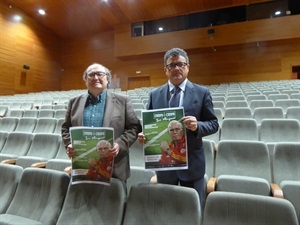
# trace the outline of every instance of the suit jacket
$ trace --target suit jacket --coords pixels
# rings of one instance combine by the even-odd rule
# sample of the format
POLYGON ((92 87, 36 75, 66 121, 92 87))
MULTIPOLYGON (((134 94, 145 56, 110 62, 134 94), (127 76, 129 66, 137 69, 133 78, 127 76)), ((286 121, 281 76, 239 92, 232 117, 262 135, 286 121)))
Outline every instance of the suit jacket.
MULTIPOLYGON (((202 178, 205 173, 205 158, 203 146, 202 141, 202 137, 212 134, 218 131, 219 126, 217 117, 215 115, 212 102, 212 99, 208 89, 204 87, 194 83, 187 81, 187 82, 183 99, 183 103, 184 111, 186 116, 196 116, 198 123, 198 130, 196 131, 187 130, 188 163, 188 170, 177 170, 177 175, 179 179, 186 181, 190 181, 202 178)), ((153 109, 168 108, 168 104, 169 88, 168 84, 164 84, 164 85, 156 89, 151 92, 148 104, 148 109, 153 109)))
MULTIPOLYGON (((142 130, 140 122, 135 113, 130 100, 128 96, 123 95, 108 91, 107 92, 106 103, 103 122, 103 127, 110 127, 114 128, 114 135, 115 139, 114 142, 118 143, 120 147, 120 151, 118 155, 114 158, 113 177, 118 178, 122 180, 126 180, 130 175, 129 152, 129 147, 134 143, 137 138, 138 133, 142 130)), ((83 111, 88 98, 88 94, 83 94, 83 95, 70 99, 66 115, 66 119, 62 126, 62 136, 65 146, 71 143, 70 140, 70 135, 69 128, 73 126, 83 126, 83 111)))

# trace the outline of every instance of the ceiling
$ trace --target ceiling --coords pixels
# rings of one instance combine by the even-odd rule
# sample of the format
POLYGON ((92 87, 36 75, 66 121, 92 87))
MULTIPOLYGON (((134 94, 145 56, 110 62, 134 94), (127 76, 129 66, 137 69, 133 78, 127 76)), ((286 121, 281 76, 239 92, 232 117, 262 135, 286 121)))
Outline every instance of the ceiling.
POLYGON ((113 29, 115 25, 126 23, 132 23, 152 20, 193 13, 234 6, 246 5, 256 3, 273 1, 271 0, 5 0, 10 7, 14 8, 18 8, 30 16, 62 38, 72 38, 80 36, 86 36, 113 29), (37 11, 41 8, 46 11, 46 15, 42 16, 37 11))

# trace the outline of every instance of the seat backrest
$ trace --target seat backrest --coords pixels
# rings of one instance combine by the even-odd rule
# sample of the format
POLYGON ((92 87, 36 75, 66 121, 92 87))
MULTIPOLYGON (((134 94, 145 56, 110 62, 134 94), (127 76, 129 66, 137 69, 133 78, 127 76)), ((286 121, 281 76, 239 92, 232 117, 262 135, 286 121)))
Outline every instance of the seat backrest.
POLYGON ((33 107, 33 102, 23 102, 21 108, 22 109, 27 110, 31 110, 33 107))
POLYGON ((285 224, 294 225, 298 225, 297 216, 293 205, 288 201, 284 199, 241 193, 223 192, 219 191, 210 193, 207 198, 205 207, 203 225, 243 224, 252 225, 250 224, 269 225, 280 225, 285 224))
POLYGON ((212 141, 205 139, 203 139, 203 143, 205 159, 206 170, 206 174, 209 178, 213 176, 214 176, 215 172, 215 143, 212 141))
POLYGON ((68 190, 62 210, 56 225, 75 224, 100 224, 121 225, 122 223, 123 214, 126 200, 126 195, 125 190, 121 181, 116 179, 112 178, 110 184, 110 186, 93 184, 89 183, 81 183, 74 185, 70 185, 68 190))
POLYGON ((1 119, 1 122, 0 131, 9 132, 13 132, 15 129, 19 121, 19 118, 15 117, 5 117, 1 119))
POLYGON ((259 140, 266 142, 300 142, 300 126, 299 122, 295 119, 263 119, 261 122, 260 130, 259 135, 259 140))
POLYGON ((292 203, 296 211, 298 217, 298 221, 300 224, 300 200, 299 196, 300 188, 300 180, 296 181, 285 181, 281 182, 281 185, 280 185, 282 189, 285 200, 286 199, 292 203))
POLYGON ((7 221, 14 221, 15 224, 40 224, 36 222, 43 224, 56 224, 59 215, 62 207, 69 183, 70 179, 67 173, 53 170, 38 168, 25 168, 14 197, 6 213, 1 215, 0 216, 0 221, 6 222, 7 221))
POLYGON ((268 119, 272 118, 283 119, 284 117, 284 113, 282 108, 280 107, 257 107, 259 108, 255 108, 253 112, 253 118, 256 120, 257 124, 261 124, 261 121, 264 119, 268 119))
POLYGON ((286 113, 286 118, 289 119, 297 119, 300 123, 300 106, 298 107, 288 107, 286 113))
POLYGON ((58 150, 61 140, 61 136, 57 134, 54 134, 36 133, 33 138, 32 143, 26 155, 18 157, 16 164, 23 167, 24 168, 28 167, 34 163, 48 160, 54 158, 57 154, 58 150))
POLYGON ((232 108, 226 108, 224 116, 224 119, 229 118, 252 118, 252 112, 250 108, 246 107, 234 107, 232 108))
POLYGON ((33 134, 31 133, 17 132, 13 132, 9 133, 6 141, 4 145, 0 154, 0 161, 1 161, 5 159, 9 159, 16 158, 23 155, 26 155, 28 151, 31 144, 33 138, 33 134))
POLYGON ((253 112, 255 108, 262 107, 274 107, 274 102, 271 100, 252 100, 251 102, 250 100, 249 106, 252 111, 253 112))
POLYGON ((248 104, 246 100, 230 100, 232 101, 227 101, 225 105, 226 108, 239 107, 248 107, 248 104))
POLYGON ((297 106, 299 106, 300 108, 300 100, 296 99, 279 99, 275 101, 275 106, 280 107, 282 108, 284 113, 286 113, 288 107, 297 106))
POLYGON ((294 93, 290 94, 290 99, 296 99, 300 100, 300 93, 294 93))
POLYGON ((280 143, 276 143, 274 148, 273 161, 273 171, 274 183, 279 184, 284 180, 299 181, 300 181, 300 142, 282 142, 280 143))
POLYGON ((0 154, 2 149, 2 148, 4 145, 7 139, 7 137, 9 133, 9 132, 0 131, 0 154))
POLYGON ((54 118, 58 119, 62 118, 65 119, 65 117, 67 110, 65 109, 58 109, 56 110, 55 111, 54 118))
POLYGON ((275 103, 276 100, 281 99, 289 99, 289 95, 287 94, 272 94, 268 95, 268 100, 271 100, 275 103))
POLYGON ((201 213, 199 197, 195 189, 181 186, 162 184, 148 184, 144 183, 142 184, 137 184, 132 186, 128 197, 127 202, 123 225, 141 225, 139 224, 156 225, 181 224, 190 225, 199 225, 201 220, 201 213))
POLYGON ((218 145, 218 150, 216 155, 215 166, 215 176, 218 177, 221 175, 232 175, 254 177, 261 178, 266 180, 271 184, 271 173, 270 158, 267 146, 264 142, 256 141, 220 141, 218 145))
POLYGON ((0 117, 2 117, 6 116, 9 109, 9 106, 5 105, 0 105, 0 117))
POLYGON ((23 116, 24 112, 24 110, 22 109, 11 109, 9 112, 9 117, 18 117, 19 118, 23 116))
POLYGON ((20 118, 17 126, 15 130, 15 131, 20 132, 29 132, 31 133, 35 129, 38 119, 33 117, 23 117, 21 118, 20 118))
POLYGON ((65 118, 58 118, 57 121, 54 132, 52 133, 61 134, 62 130, 61 132, 62 126, 63 122, 64 124, 65 118))
POLYGON ((41 109, 39 113, 39 116, 37 117, 42 118, 53 118, 55 114, 55 110, 51 109, 41 109))
POLYGON ((31 117, 38 118, 39 112, 38 110, 32 109, 28 109, 24 111, 24 113, 23 117, 31 117))
POLYGON ((131 175, 127 180, 127 192, 129 193, 132 186, 139 183, 150 183, 150 179, 155 175, 155 172, 150 170, 145 170, 145 168, 144 167, 136 166, 130 166, 131 175))
POLYGON ((256 94, 258 95, 248 95, 246 98, 246 99, 248 103, 249 105, 251 101, 254 100, 267 100, 267 99, 266 95, 260 94, 256 94))
POLYGON ((23 168, 15 165, 11 165, 0 163, 0 194, 1 198, 0 205, 0 214, 5 213, 14 195, 19 182, 23 171, 23 168))
POLYGON ((33 132, 36 133, 53 133, 55 129, 57 123, 57 119, 53 118, 39 118, 36 126, 33 132))
POLYGON ((229 119, 224 119, 222 125, 220 135, 220 140, 258 140, 258 128, 255 120, 254 119, 246 118, 227 118, 229 119))

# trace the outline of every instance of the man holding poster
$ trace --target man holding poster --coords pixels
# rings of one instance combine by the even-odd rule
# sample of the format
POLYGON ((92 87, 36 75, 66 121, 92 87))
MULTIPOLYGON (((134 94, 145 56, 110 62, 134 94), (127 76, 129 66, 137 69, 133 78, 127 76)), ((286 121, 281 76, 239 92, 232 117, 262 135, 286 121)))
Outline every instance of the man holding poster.
MULTIPOLYGON (((184 115, 180 120, 184 125, 186 129, 187 143, 187 169, 181 169, 175 170, 172 167, 170 170, 156 171, 157 178, 157 182, 166 184, 179 185, 194 188, 198 193, 201 205, 203 209, 204 195, 205 156, 202 141, 202 137, 218 132, 219 126, 218 121, 214 111, 211 95, 209 91, 206 87, 190 82, 187 77, 190 69, 189 58, 187 54, 183 49, 177 48, 172 48, 164 54, 164 71, 168 79, 167 83, 151 91, 150 94, 148 104, 148 110, 169 109, 172 107, 183 107, 184 111, 184 115)), ((144 147, 151 140, 145 139, 145 129, 143 133, 139 133, 138 138, 139 142, 144 144, 144 147)))

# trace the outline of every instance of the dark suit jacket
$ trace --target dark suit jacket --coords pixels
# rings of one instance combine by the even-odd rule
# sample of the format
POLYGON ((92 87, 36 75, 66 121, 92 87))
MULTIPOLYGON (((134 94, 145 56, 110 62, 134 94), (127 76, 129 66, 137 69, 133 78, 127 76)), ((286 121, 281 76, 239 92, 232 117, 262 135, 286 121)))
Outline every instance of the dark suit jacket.
MULTIPOLYGON (((212 134, 218 131, 219 126, 217 118, 215 115, 212 102, 212 99, 208 89, 204 87, 191 82, 187 81, 186 87, 183 99, 183 103, 184 111, 186 116, 196 116, 198 123, 198 130, 193 132, 193 131, 187 129, 188 162, 188 170, 177 170, 177 174, 180 180, 189 181, 202 178, 205 173, 205 158, 203 146, 202 141, 202 137, 212 134)), ((151 92, 148 104, 148 109, 153 109, 168 108, 168 104, 169 88, 167 83, 151 92)))
MULTIPOLYGON (((140 122, 135 113, 130 100, 128 96, 122 95, 112 92, 108 91, 107 94, 106 105, 104 114, 103 127, 110 127, 114 128, 114 132, 115 142, 119 144, 120 148, 120 152, 115 158, 113 172, 113 176, 122 180, 126 180, 130 175, 129 152, 129 147, 134 143, 137 138, 138 133, 142 130, 140 122)), ((70 137, 69 128, 73 126, 83 126, 83 111, 89 94, 83 94, 83 95, 73 98, 69 102, 68 109, 66 115, 66 119, 62 126, 62 135, 65 146, 70 145, 70 137)))

